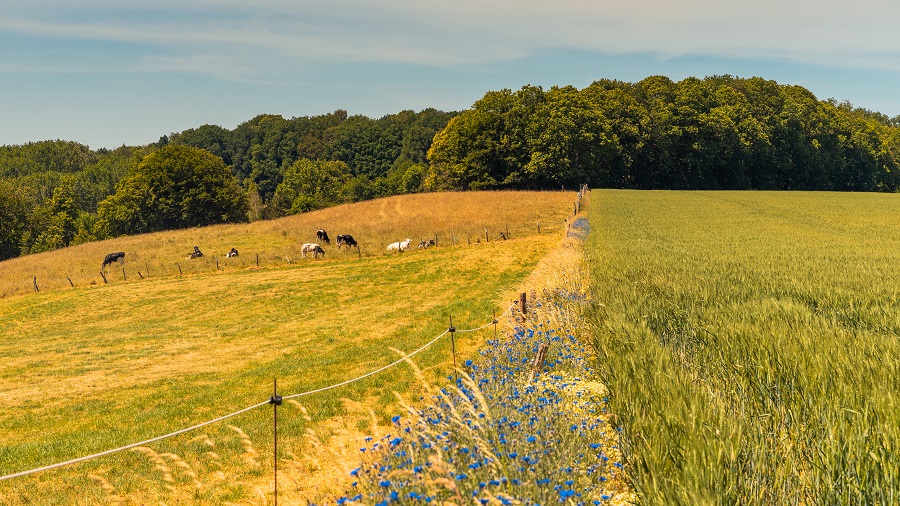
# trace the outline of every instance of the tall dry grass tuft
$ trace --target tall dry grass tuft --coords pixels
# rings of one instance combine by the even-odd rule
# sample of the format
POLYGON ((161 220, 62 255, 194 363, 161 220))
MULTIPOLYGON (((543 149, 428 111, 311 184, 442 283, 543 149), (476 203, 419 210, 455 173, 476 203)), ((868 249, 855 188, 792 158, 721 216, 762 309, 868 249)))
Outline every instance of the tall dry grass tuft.
POLYGON ((106 497, 106 501, 110 504, 117 505, 124 504, 125 500, 122 496, 118 494, 116 489, 107 479, 100 475, 93 473, 89 473, 87 477, 99 483, 99 484, 107 494, 106 497))

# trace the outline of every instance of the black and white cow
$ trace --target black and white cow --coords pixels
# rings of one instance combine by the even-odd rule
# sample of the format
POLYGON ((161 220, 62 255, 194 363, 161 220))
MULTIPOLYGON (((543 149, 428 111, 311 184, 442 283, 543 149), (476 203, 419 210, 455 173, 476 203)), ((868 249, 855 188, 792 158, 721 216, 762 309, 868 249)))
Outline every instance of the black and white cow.
POLYGON ((226 255, 227 258, 235 257, 239 256, 237 251, 236 248, 231 248, 231 249, 226 255))
POLYGON ((108 265, 115 262, 124 263, 125 252, 114 252, 116 253, 111 253, 106 256, 101 266, 101 271, 108 265))
POLYGON ((317 238, 319 241, 323 241, 327 244, 330 244, 330 239, 326 231, 321 229, 316 232, 317 238))
POLYGON ((190 255, 188 258, 191 259, 202 257, 204 256, 203 253, 199 250, 198 246, 194 246, 194 250, 190 255))
POLYGON ((349 247, 353 247, 358 246, 357 242, 349 233, 344 235, 337 235, 336 242, 339 250, 342 245, 349 247))

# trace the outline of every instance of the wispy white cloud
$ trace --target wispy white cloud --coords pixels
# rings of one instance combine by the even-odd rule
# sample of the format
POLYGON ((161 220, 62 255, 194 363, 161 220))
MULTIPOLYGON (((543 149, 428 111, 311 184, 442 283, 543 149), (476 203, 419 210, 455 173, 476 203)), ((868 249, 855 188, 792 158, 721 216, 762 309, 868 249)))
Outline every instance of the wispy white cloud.
POLYGON ((133 67, 145 71, 194 71, 232 79, 256 72, 262 62, 290 67, 305 62, 375 62, 441 66, 483 64, 522 57, 544 49, 568 48, 611 53, 648 52, 667 57, 689 54, 802 61, 827 66, 900 70, 900 42, 891 23, 900 18, 900 2, 881 0, 836 1, 760 0, 753 2, 730 0, 647 0, 617 1, 458 0, 440 3, 417 0, 262 1, 249 4, 243 1, 219 0, 117 2, 106 0, 88 0, 77 5, 55 1, 39 1, 15 8, 0 21, 0 33, 28 35, 57 41, 84 40, 136 46, 133 67))

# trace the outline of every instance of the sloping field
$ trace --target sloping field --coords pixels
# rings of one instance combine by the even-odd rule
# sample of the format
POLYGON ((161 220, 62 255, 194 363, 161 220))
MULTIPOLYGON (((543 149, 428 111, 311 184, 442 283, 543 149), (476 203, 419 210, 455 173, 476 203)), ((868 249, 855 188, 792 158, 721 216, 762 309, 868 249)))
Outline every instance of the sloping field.
POLYGON ((612 409, 620 414, 635 487, 644 504, 895 504, 900 503, 900 474, 897 457, 900 448, 900 269, 900 195, 772 192, 658 192, 594 191, 591 197, 592 234, 587 245, 597 305, 595 347, 603 381, 613 393, 612 409))
POLYGON ((327 259, 357 256, 384 256, 387 244, 411 238, 414 248, 421 239, 437 238, 438 245, 464 244, 497 239, 501 230, 511 238, 535 234, 540 226, 542 231, 560 230, 563 218, 570 215, 575 198, 575 192, 467 192, 463 193, 415 194, 361 202, 283 218, 246 224, 222 225, 117 238, 9 260, 0 263, 0 296, 33 293, 35 281, 40 291, 105 284, 99 273, 105 254, 121 251, 126 253, 124 267, 113 263, 107 276, 109 283, 138 280, 143 276, 158 277, 249 268, 283 266, 296 262, 301 259, 300 245, 316 241, 316 230, 325 229, 333 240, 340 234, 350 234, 360 243, 360 251, 337 250, 324 244, 327 259), (202 258, 187 260, 195 245, 206 255, 202 258), (226 252, 235 247, 241 254, 236 258, 225 258, 226 252))
MULTIPOLYGON (((338 383, 376 369, 400 358, 391 348, 412 352, 446 330, 451 316, 457 328, 479 327, 506 308, 509 292, 559 240, 564 218, 570 215, 575 193, 501 193, 414 195, 346 206, 271 222, 215 227, 119 239, 0 263, 4 282, 34 271, 49 280, 66 272, 96 270, 105 251, 127 251, 126 269, 150 266, 150 277, 133 276, 72 288, 68 285, 0 298, 0 476, 159 436, 267 400, 277 377, 279 394, 288 395, 338 383), (313 239, 317 228, 326 228, 332 236, 350 232, 361 242, 363 257, 326 246, 326 260, 299 259, 297 244, 313 239), (389 241, 438 235, 438 247, 392 255, 381 252, 389 241), (240 250, 245 265, 209 263, 212 250, 226 252, 232 245, 240 250), (190 272, 183 257, 197 243, 208 256, 190 272), (249 252, 259 251, 261 268, 248 261, 249 252), (508 229, 510 240, 496 241, 496 231, 508 229), (172 267, 181 261, 184 275, 172 267)), ((85 463, 0 482, 0 504, 63 504, 197 502, 212 504, 271 501, 272 465, 272 408, 266 405, 220 423, 151 445, 152 450, 127 451, 85 463)), ((285 489, 299 496, 329 466, 306 458, 314 444, 303 437, 309 427, 326 436, 344 421, 355 423, 348 432, 379 422, 380 411, 394 400, 392 390, 410 394, 411 373, 401 367, 350 385, 300 399, 304 406, 286 402, 279 410, 279 450, 285 489), (342 398, 349 398, 374 411, 366 421, 349 412, 342 398)), ((443 339, 416 358, 432 378, 447 375, 451 364, 450 341, 443 339)), ((461 360, 487 338, 486 334, 458 334, 456 348, 461 360)))

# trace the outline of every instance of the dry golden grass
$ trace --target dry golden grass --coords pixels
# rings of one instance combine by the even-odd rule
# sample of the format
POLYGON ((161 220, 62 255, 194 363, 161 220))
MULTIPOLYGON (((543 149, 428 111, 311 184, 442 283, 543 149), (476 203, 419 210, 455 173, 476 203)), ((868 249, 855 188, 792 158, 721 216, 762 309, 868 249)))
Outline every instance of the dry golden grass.
MULTIPOLYGON (((140 281, 141 276, 162 277, 213 271, 224 270, 256 267, 257 255, 261 267, 281 266, 301 261, 300 245, 307 242, 316 242, 316 230, 325 229, 333 240, 340 234, 351 234, 359 243, 362 256, 386 254, 386 245, 411 237, 414 248, 419 239, 437 238, 439 245, 485 241, 485 229, 490 240, 497 240, 499 231, 508 232, 511 238, 535 234, 539 223, 543 232, 552 233, 560 230, 564 219, 570 212, 574 194, 570 192, 469 192, 465 193, 412 194, 356 203, 278 219, 247 224, 223 225, 122 237, 9 260, 0 263, 0 297, 34 292, 34 277, 40 290, 80 287, 105 283, 99 273, 102 261, 106 254, 119 251, 126 252, 124 267, 116 263, 109 267, 107 278, 112 283, 140 281), (191 260, 187 258, 196 244, 206 254, 203 258, 191 260), (242 254, 236 258, 226 258, 225 254, 234 246, 242 254)), ((323 244, 328 259, 356 257, 356 250, 338 252, 333 242, 331 247, 323 244)))
MULTIPOLYGON (((26 290, 0 300, 0 476, 131 443, 186 427, 267 399, 275 377, 284 396, 340 382, 396 360, 391 348, 412 351, 446 329, 449 315, 461 329, 487 322, 508 288, 528 272, 557 242, 575 194, 569 193, 506 193, 414 195, 363 203, 273 221, 128 237, 0 263, 0 279, 4 282, 37 271, 40 280, 62 275, 64 285, 52 290, 49 281, 38 294, 26 290), (317 228, 354 235, 362 246, 363 258, 326 246, 326 260, 299 259, 298 244, 313 239, 317 228), (97 274, 94 285, 68 287, 65 270, 96 271, 105 252, 126 250, 128 282, 113 278, 106 286, 97 274), (432 237, 439 234, 439 248, 388 256, 385 244, 404 238, 432 237), (234 247, 243 252, 237 263, 215 265, 211 254, 234 247), (507 229, 512 240, 483 243, 484 228, 507 229), (208 256, 192 264, 183 258, 196 243, 208 256), (133 269, 150 265, 150 276, 143 280, 129 272, 133 269), (186 275, 178 277, 175 262, 181 263, 186 275), (456 235, 455 248, 445 240, 456 235), (539 220, 543 235, 534 235, 539 220), (258 250, 261 268, 254 266, 258 250)), ((0 504, 29 504, 39 498, 46 504, 193 502, 213 504, 260 504, 271 499, 271 409, 258 409, 236 418, 224 424, 151 445, 172 471, 169 483, 148 454, 129 452, 0 484, 0 504)), ((393 399, 391 390, 412 393, 410 370, 399 368, 393 372, 302 400, 310 414, 287 402, 279 411, 279 456, 284 465, 279 495, 298 502, 347 476, 336 455, 349 455, 359 435, 372 429, 393 399), (362 419, 340 399, 347 397, 373 411, 362 419), (313 427, 322 453, 316 458, 317 442, 307 435, 313 427)), ((418 357, 432 379, 446 374, 449 368, 449 342, 442 341, 418 357)), ((479 347, 482 338, 457 339, 457 352, 462 357, 479 347)))

